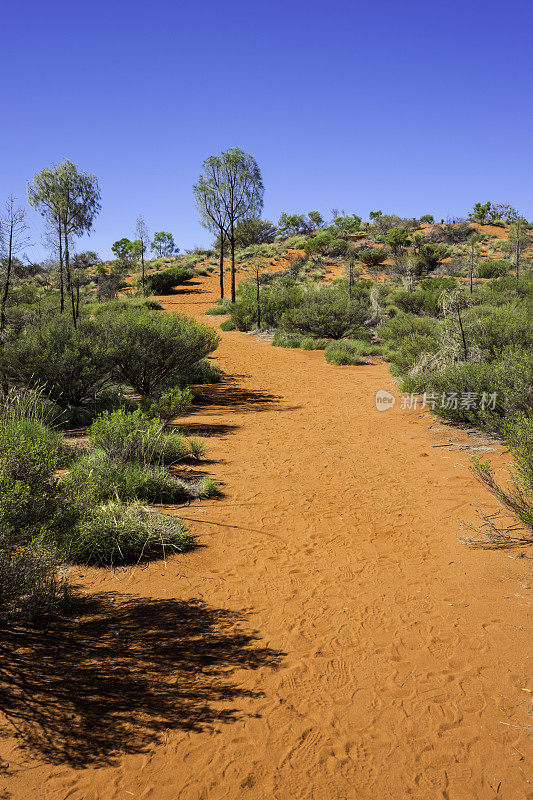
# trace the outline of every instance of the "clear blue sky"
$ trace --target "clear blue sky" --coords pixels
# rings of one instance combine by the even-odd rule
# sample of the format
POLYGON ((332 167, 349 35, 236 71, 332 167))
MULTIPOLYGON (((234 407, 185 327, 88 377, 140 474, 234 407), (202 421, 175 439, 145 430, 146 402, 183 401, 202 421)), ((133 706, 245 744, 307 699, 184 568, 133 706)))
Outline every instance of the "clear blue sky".
MULTIPOLYGON (((366 217, 372 208, 408 216, 433 213, 438 217, 466 213, 476 200, 509 201, 533 219, 531 147, 533 124, 531 46, 533 10, 529 2, 482 0, 346 2, 327 3, 301 0, 168 2, 164 0, 18 1, 3 8, 0 47, 2 98, 0 201, 12 192, 26 203, 26 183, 37 170, 66 157, 99 177, 103 207, 90 240, 79 243, 108 257, 113 240, 132 235, 136 215, 144 213, 151 230, 170 230, 181 249, 212 241, 199 225, 191 190, 206 156, 239 145, 258 159, 266 186, 264 215, 276 222, 281 211, 330 210, 334 207, 366 217)), ((33 258, 43 257, 41 218, 32 210, 33 258)))

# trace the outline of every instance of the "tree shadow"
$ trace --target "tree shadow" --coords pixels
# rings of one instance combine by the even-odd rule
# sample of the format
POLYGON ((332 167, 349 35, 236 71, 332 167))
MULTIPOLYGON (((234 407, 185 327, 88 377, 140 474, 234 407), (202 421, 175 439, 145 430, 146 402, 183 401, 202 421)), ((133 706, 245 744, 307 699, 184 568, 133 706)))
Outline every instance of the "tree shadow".
MULTIPOLYGON (((188 436, 199 436, 204 438, 214 436, 223 436, 232 433, 241 426, 233 424, 221 423, 178 422, 175 427, 188 436)), ((201 460, 205 463, 204 459, 201 460)))
POLYGON ((220 383, 202 386, 195 399, 195 405, 201 406, 206 405, 222 408, 230 408, 241 411, 245 410, 256 411, 271 410, 273 405, 280 403, 281 397, 258 390, 243 388, 224 380, 220 383))
POLYGON ((30 753, 52 763, 76 767, 112 765, 123 754, 136 754, 159 742, 168 730, 198 731, 242 718, 238 700, 261 697, 261 692, 244 689, 232 675, 235 671, 277 667, 284 653, 258 645, 258 633, 242 629, 245 615, 218 608, 213 608, 200 601, 128 599, 119 604, 111 594, 101 594, 84 601, 78 615, 60 619, 49 633, 25 629, 5 631, 0 646, 0 701, 4 717, 0 734, 18 737, 20 745, 30 753))

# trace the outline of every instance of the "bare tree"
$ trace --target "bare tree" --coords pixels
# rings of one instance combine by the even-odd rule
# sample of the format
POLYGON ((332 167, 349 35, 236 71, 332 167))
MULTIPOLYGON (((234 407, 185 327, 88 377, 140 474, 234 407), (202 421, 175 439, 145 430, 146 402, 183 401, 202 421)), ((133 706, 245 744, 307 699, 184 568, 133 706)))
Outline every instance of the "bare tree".
POLYGON ((15 199, 11 194, 6 203, 4 215, 0 216, 0 243, 5 272, 3 278, 3 282, 0 306, 0 331, 3 335, 6 325, 6 307, 11 284, 14 258, 29 244, 29 238, 27 234, 28 227, 25 221, 26 213, 25 208, 16 206, 15 199))

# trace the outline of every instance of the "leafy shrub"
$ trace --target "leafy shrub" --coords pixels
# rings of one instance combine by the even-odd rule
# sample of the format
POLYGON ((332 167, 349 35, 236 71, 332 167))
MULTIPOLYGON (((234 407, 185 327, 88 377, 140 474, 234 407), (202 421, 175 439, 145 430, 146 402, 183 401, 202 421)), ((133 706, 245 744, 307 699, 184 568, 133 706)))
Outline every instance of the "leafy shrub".
POLYGON ((44 620, 53 612, 59 609, 67 595, 66 577, 61 568, 61 561, 53 549, 41 540, 37 539, 22 547, 14 547, 13 542, 4 536, 0 536, 0 621, 25 620, 44 620))
POLYGON ((345 339, 331 342, 324 348, 324 355, 327 362, 336 365, 358 365, 371 363, 368 356, 379 354, 379 347, 369 345, 369 343, 361 340, 350 340, 345 339))
POLYGON ((301 336, 294 334, 289 334, 283 331, 275 330, 274 337, 272 342, 273 346, 287 348, 300 348, 301 336))
POLYGON ((297 307, 285 311, 279 325, 284 329, 323 338, 339 339, 346 336, 352 335, 356 332, 360 335, 367 331, 366 326, 370 316, 368 303, 365 298, 359 297, 350 300, 348 296, 343 292, 331 287, 306 292, 303 296, 302 301, 297 307))
MULTIPOLYGON (((280 326, 281 317, 285 311, 300 304, 305 292, 304 288, 292 278, 288 277, 273 278, 268 284, 260 286, 261 321, 263 326, 269 328, 275 328, 280 326)), ((257 302, 255 281, 244 281, 239 285, 236 303, 230 306, 231 324, 239 330, 245 331, 255 329, 257 322, 257 302)), ((229 330, 233 329, 224 322, 221 326, 221 330, 229 330)))
POLYGON ((510 269, 510 265, 509 262, 498 260, 492 261, 485 261, 478 263, 476 272, 479 278, 491 279, 507 275, 510 269))
POLYGON ((388 258, 388 251, 384 248, 366 248, 359 252, 358 257, 361 262, 370 267, 376 267, 383 263, 388 258))
POLYGON ((150 395, 164 390, 179 383, 181 377, 197 362, 217 348, 218 336, 211 328, 181 315, 161 315, 143 310, 128 310, 117 316, 105 315, 102 319, 102 334, 105 338, 108 355, 114 367, 116 376, 126 382, 142 395, 150 395))
POLYGON ((192 393, 189 387, 181 388, 175 387, 148 398, 144 398, 141 402, 141 408, 149 417, 157 417, 167 424, 173 419, 179 416, 186 414, 190 409, 193 397, 192 393))
POLYGON ((60 406, 79 406, 97 398, 109 383, 111 364, 104 338, 98 335, 100 328, 97 320, 79 321, 77 331, 65 317, 56 317, 49 321, 45 327, 32 326, 19 339, 13 339, 6 344, 0 356, 0 368, 8 382, 43 391, 60 406))
POLYGON ((224 315, 229 313, 229 312, 225 305, 217 305, 205 311, 206 316, 207 315, 224 315))
POLYGON ((192 547, 193 541, 182 521, 176 517, 160 514, 148 509, 137 503, 127 505, 119 501, 114 501, 93 510, 86 516, 82 522, 63 542, 64 549, 69 561, 82 564, 92 564, 100 566, 111 566, 138 562, 156 556, 163 556, 186 551, 192 547))
POLYGON ((221 331, 232 331, 237 330, 237 327, 231 318, 221 323, 220 328, 221 331))
POLYGON ((303 350, 324 350, 328 343, 326 339, 307 336, 303 336, 300 340, 299 347, 303 350))
POLYGON ((146 277, 145 284, 146 291, 152 294, 157 294, 161 295, 170 293, 176 286, 184 284, 194 276, 194 272, 192 270, 174 266, 160 272, 154 273, 146 277))
POLYGON ((217 364, 206 358, 202 358, 181 374, 182 381, 189 385, 204 385, 218 383, 222 380, 223 372, 217 364))

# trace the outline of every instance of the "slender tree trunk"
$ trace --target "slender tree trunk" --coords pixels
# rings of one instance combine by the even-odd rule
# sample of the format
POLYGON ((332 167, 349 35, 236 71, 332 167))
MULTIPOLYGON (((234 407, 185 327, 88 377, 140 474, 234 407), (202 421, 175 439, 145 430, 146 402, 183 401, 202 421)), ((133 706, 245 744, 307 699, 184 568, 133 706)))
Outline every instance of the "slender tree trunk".
POLYGON ((224 248, 225 234, 221 225, 220 228, 220 261, 219 265, 220 275, 220 297, 223 301, 224 297, 224 277, 223 273, 224 267, 224 248))
POLYGON ((79 317, 79 312, 80 292, 80 286, 79 279, 76 284, 76 319, 80 318, 79 317))
POLYGON ((474 293, 473 292, 473 283, 474 261, 474 246, 472 243, 471 248, 470 270, 470 294, 474 293))
POLYGON ((143 295, 145 292, 145 271, 144 250, 144 245, 141 241, 141 253, 142 275, 142 289, 143 295))
POLYGON ((231 258, 231 302, 235 304, 236 298, 236 287, 235 264, 235 246, 234 225, 232 219, 230 226, 230 236, 231 258))
POLYGON ((468 361, 468 350, 464 331, 461 317, 459 308, 457 308, 458 319, 460 327, 462 338, 464 351, 465 361, 468 361))
POLYGON ((10 285, 12 265, 13 255, 13 235, 14 221, 11 217, 10 224, 9 246, 8 251, 8 259, 6 269, 6 277, 2 295, 0 315, 0 331, 4 332, 6 325, 6 308, 10 285))
POLYGON ((260 294, 259 271, 259 267, 260 266, 256 265, 256 293, 257 315, 257 326, 259 330, 261 327, 261 313, 260 294))
POLYGON ((60 218, 58 222, 59 244, 59 269, 60 291, 60 313, 63 313, 64 309, 64 281, 63 258, 62 236, 61 223, 60 218))
POLYGON ((518 283, 519 278, 520 256, 520 222, 521 221, 517 220, 517 234, 516 257, 516 279, 518 283))
POLYGON ((65 256, 65 263, 67 286, 67 290, 70 295, 72 311, 72 316, 74 328, 77 328, 76 311, 73 287, 71 278, 69 254, 68 236, 67 225, 65 222, 64 227, 65 256))

